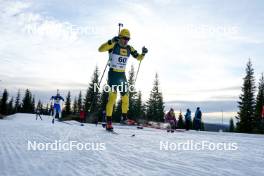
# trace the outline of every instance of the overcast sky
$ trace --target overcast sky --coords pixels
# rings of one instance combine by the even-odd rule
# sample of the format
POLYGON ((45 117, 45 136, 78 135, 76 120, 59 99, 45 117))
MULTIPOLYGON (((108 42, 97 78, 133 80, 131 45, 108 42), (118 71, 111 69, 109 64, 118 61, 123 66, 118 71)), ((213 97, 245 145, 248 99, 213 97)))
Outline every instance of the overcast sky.
MULTIPOLYGON (((122 22, 131 32, 131 39, 129 43, 136 49, 141 52, 142 46, 146 46, 149 51, 141 65, 136 87, 142 91, 146 100, 152 87, 155 72, 158 72, 165 101, 237 101, 241 91, 242 79, 245 73, 244 69, 249 58, 251 58, 255 71, 256 80, 258 80, 264 67, 263 57, 264 39, 264 2, 260 0, 224 0, 220 1, 214 0, 136 0, 132 1, 114 0, 93 1, 83 0, 68 1, 62 0, 26 0, 22 1, 0 0, 0 89, 6 88, 11 91, 16 92, 18 88, 24 89, 29 88, 35 92, 39 98, 47 97, 58 89, 63 91, 71 90, 75 92, 86 89, 96 64, 102 72, 108 57, 107 53, 99 53, 98 48, 101 44, 116 35, 118 31, 118 23, 122 22)), ((131 57, 127 69, 133 63, 137 69, 138 62, 131 57)))

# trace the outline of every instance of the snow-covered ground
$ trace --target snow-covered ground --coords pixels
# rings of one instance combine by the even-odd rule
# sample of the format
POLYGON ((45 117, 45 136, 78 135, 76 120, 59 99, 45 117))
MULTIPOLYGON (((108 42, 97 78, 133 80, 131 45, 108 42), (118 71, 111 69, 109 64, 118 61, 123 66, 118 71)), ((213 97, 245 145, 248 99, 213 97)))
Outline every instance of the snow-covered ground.
POLYGON ((258 135, 227 133, 199 132, 194 131, 170 133, 160 130, 147 128, 140 130, 133 127, 115 126, 115 130, 120 134, 118 135, 108 133, 100 126, 96 126, 92 124, 86 124, 80 127, 79 123, 72 121, 66 123, 56 122, 53 126, 51 123, 51 117, 45 116, 43 121, 35 120, 35 116, 30 114, 17 114, 0 121, 0 176, 44 176, 51 175, 74 176, 81 175, 85 176, 92 175, 131 175, 135 176, 140 175, 155 175, 159 176, 170 175, 184 176, 205 175, 233 176, 240 175, 264 175, 264 136, 258 135), (186 151, 177 144, 181 143, 186 146, 189 143, 200 144, 204 141, 209 142, 213 144, 222 143, 233 145, 230 149, 238 149, 229 151, 219 150, 209 150, 209 147, 202 150, 190 150, 186 151), (74 147, 72 151, 64 150, 54 150, 49 146, 46 151, 40 147, 50 143, 55 143, 56 141, 62 144, 67 144, 71 143, 83 146, 88 144, 87 150, 78 150, 74 147), (38 150, 30 150, 29 144, 33 144, 34 140, 39 145, 38 150), (165 150, 167 143, 169 148, 165 150), (131 137, 132 133, 136 136, 131 137))

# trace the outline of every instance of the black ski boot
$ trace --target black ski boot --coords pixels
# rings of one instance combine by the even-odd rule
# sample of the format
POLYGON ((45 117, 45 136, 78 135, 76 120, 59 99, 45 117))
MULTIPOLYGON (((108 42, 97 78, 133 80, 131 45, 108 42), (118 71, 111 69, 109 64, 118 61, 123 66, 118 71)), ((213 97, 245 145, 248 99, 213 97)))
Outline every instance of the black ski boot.
POLYGON ((127 124, 127 119, 128 121, 127 117, 127 114, 126 113, 122 113, 120 124, 127 124))
POLYGON ((112 117, 111 116, 107 116, 106 118, 107 124, 106 125, 106 129, 107 131, 111 131, 112 133, 113 129, 112 122, 112 117))

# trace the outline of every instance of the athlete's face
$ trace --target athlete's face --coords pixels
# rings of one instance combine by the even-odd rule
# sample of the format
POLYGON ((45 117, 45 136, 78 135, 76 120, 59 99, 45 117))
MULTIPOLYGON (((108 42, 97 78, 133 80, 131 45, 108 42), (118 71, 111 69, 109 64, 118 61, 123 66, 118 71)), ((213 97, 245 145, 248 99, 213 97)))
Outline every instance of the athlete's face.
POLYGON ((128 44, 128 41, 131 39, 126 37, 121 37, 120 41, 123 46, 124 44, 124 46, 128 44))

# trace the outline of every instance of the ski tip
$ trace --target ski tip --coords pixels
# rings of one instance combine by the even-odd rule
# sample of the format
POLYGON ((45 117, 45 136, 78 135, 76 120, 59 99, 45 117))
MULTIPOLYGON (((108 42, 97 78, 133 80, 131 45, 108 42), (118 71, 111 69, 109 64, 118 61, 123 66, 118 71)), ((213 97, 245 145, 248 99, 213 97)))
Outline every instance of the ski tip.
POLYGON ((114 132, 116 131, 111 131, 110 133, 118 135, 120 133, 114 132))
POLYGON ((118 133, 112 130, 105 130, 105 131, 113 134, 117 134, 118 136, 118 133))

